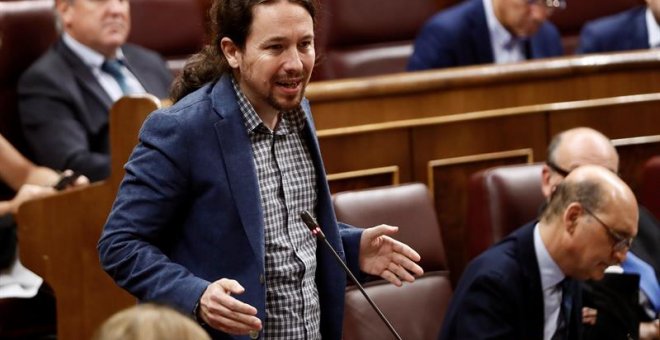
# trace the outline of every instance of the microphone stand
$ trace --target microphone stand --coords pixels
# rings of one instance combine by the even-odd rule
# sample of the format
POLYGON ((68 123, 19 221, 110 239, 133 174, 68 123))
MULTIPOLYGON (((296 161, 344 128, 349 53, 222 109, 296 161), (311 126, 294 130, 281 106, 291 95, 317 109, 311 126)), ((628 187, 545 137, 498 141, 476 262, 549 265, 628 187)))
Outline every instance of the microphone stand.
POLYGON ((386 325, 395 337, 397 340, 403 340, 379 308, 366 292, 363 287, 344 262, 339 255, 328 241, 317 222, 308 211, 302 211, 300 215, 303 221, 317 239, 322 240, 331 251, 335 258, 340 264, 352 281, 358 288, 362 294, 367 300, 374 310, 376 311, 380 318, 386 325))

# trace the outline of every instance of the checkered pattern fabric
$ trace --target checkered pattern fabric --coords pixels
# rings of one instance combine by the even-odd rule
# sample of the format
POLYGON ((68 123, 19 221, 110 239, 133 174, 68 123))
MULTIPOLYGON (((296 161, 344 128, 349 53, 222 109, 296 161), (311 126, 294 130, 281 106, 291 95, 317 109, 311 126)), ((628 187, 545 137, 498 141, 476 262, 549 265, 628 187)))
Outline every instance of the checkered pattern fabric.
POLYGON ((302 136, 303 128, 306 123, 305 112, 300 108, 281 113, 280 121, 274 132, 265 126, 234 80, 234 88, 237 94, 239 105, 251 142, 257 172, 265 225, 266 318, 264 328, 264 338, 269 339, 320 339, 320 313, 318 292, 315 281, 316 265, 316 240, 298 216, 302 210, 314 211, 317 199, 315 171, 308 148, 302 136))

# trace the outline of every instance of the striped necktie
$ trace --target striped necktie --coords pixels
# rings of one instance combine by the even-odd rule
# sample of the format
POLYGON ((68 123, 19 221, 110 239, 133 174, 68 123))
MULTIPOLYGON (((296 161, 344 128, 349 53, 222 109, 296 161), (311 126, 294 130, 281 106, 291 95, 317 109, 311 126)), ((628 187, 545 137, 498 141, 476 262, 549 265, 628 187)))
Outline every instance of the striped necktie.
POLYGON ((126 78, 123 73, 122 70, 123 65, 121 61, 117 59, 106 59, 101 66, 101 70, 110 75, 115 79, 121 89, 123 94, 127 94, 130 93, 129 88, 127 84, 126 78))

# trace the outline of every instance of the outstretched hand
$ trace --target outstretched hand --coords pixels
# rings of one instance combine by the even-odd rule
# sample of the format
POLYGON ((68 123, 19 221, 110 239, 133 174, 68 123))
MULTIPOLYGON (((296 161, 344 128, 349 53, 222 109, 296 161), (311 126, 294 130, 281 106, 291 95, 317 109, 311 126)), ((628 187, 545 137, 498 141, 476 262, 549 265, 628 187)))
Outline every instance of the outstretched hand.
POLYGON ((423 274, 423 270, 417 263, 421 258, 419 254, 409 246, 390 237, 398 231, 398 227, 386 225, 381 225, 364 230, 362 234, 360 242, 360 252, 359 261, 360 269, 364 272, 373 275, 377 275, 397 286, 402 286, 402 281, 411 282, 415 281, 415 276, 419 276, 423 274))

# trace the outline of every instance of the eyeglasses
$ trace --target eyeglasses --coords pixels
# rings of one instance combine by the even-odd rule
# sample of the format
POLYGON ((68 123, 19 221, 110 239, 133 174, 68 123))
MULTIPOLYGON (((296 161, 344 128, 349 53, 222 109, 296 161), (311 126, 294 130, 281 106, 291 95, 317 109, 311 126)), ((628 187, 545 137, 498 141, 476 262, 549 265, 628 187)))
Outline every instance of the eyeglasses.
POLYGON ((583 209, 605 228, 609 235, 615 242, 613 246, 613 251, 617 252, 621 251, 625 249, 629 249, 633 241, 633 237, 627 237, 622 236, 617 232, 606 224, 591 211, 582 205, 583 209))
POLYGON ((546 163, 551 169, 560 175, 560 176, 565 177, 569 175, 570 171, 563 169, 553 162, 549 160, 547 160, 546 163))
POLYGON ((562 9, 566 8, 566 0, 527 0, 528 5, 529 4, 534 4, 539 6, 543 6, 552 9, 562 9))

